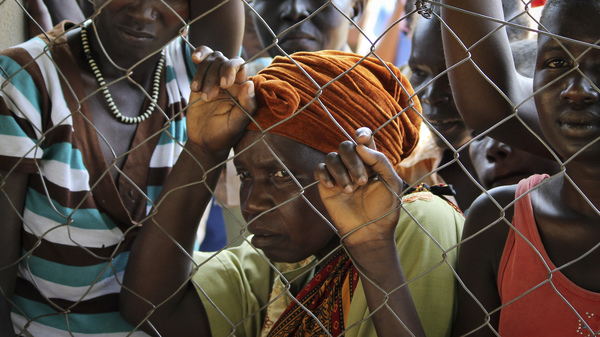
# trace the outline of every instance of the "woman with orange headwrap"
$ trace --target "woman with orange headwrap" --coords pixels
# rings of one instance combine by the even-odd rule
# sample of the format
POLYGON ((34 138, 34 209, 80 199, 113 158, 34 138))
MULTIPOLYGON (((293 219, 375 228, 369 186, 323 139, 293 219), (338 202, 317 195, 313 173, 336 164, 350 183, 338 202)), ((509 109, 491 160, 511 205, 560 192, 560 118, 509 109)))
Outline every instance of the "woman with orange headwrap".
POLYGON ((313 53, 295 53, 291 58, 277 57, 271 65, 249 81, 245 81, 242 61, 235 59, 223 62, 212 74, 221 79, 221 90, 202 93, 203 101, 190 106, 202 117, 187 122, 201 124, 206 133, 190 136, 189 140, 207 156, 176 166, 182 188, 174 193, 186 193, 194 206, 208 201, 221 165, 233 145, 236 153, 234 162, 242 183, 240 196, 243 214, 252 235, 243 245, 212 254, 192 252, 195 224, 175 223, 169 219, 172 212, 184 212, 188 205, 170 205, 167 194, 158 205, 153 218, 142 227, 128 263, 121 295, 122 313, 126 319, 148 331, 155 329, 163 335, 266 336, 357 336, 450 335, 456 285, 452 272, 456 259, 455 247, 462 229, 463 216, 447 202, 427 191, 408 193, 395 170, 402 159, 409 155, 416 145, 421 121, 417 112, 420 107, 408 82, 393 65, 343 52, 325 51, 313 53))

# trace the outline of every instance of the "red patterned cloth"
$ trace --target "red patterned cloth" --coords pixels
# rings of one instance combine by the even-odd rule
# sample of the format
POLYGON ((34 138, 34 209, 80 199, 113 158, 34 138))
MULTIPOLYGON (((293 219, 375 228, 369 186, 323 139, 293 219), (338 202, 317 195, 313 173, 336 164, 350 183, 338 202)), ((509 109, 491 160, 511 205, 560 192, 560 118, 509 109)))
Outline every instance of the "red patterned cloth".
POLYGON ((292 302, 277 321, 268 336, 273 337, 293 336, 297 337, 302 336, 308 337, 326 334, 320 324, 322 324, 333 337, 337 336, 345 330, 345 321, 358 280, 358 273, 345 251, 340 249, 332 259, 302 290, 296 297, 297 302, 292 302))

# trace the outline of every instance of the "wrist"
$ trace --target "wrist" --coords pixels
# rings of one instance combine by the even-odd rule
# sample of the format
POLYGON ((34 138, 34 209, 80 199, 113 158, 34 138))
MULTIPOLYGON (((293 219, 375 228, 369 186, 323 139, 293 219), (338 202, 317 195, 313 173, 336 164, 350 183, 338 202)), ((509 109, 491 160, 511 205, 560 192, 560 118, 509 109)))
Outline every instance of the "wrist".
POLYGON ((367 260, 373 258, 380 258, 383 256, 387 256, 392 254, 397 256, 397 248, 395 240, 392 238, 387 238, 389 239, 384 239, 365 241, 358 243, 352 243, 351 241, 345 240, 343 241, 349 253, 357 260, 367 260))
POLYGON ((220 169, 215 169, 226 161, 229 151, 210 151, 199 145, 188 140, 185 144, 178 162, 188 162, 192 165, 198 167, 203 174, 213 171, 220 171, 220 169))

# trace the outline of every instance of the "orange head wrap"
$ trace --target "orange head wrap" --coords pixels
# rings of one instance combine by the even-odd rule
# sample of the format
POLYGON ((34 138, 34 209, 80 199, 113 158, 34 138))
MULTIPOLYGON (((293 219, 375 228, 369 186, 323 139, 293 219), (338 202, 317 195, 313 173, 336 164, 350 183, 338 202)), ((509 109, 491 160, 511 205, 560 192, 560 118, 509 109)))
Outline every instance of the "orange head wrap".
POLYGON ((389 63, 384 64, 376 58, 363 59, 359 55, 337 51, 321 51, 319 52, 299 52, 290 56, 298 65, 286 57, 276 57, 271 64, 252 78, 255 88, 259 108, 254 117, 254 121, 249 124, 248 129, 268 132, 284 136, 326 153, 338 151, 340 143, 354 136, 356 129, 366 127, 374 130, 385 124, 374 136, 379 151, 383 152, 395 167, 412 152, 418 142, 421 119, 419 115, 421 107, 409 82, 396 67, 389 63))

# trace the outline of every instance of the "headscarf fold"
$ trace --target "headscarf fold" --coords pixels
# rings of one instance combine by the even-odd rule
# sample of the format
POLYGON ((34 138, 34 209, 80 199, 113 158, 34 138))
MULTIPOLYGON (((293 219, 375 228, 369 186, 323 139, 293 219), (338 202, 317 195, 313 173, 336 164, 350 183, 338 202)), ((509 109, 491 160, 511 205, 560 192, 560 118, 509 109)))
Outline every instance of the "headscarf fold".
POLYGON ((250 79, 254 82, 259 108, 247 129, 268 132, 284 136, 326 153, 337 152, 341 142, 352 139, 357 128, 368 127, 373 130, 383 126, 374 136, 379 151, 383 152, 395 167, 414 150, 419 138, 420 116, 421 106, 409 82, 396 67, 389 63, 384 63, 375 57, 364 58, 356 54, 330 50, 315 52, 299 52, 291 55, 292 58, 277 56, 269 66, 250 79))

